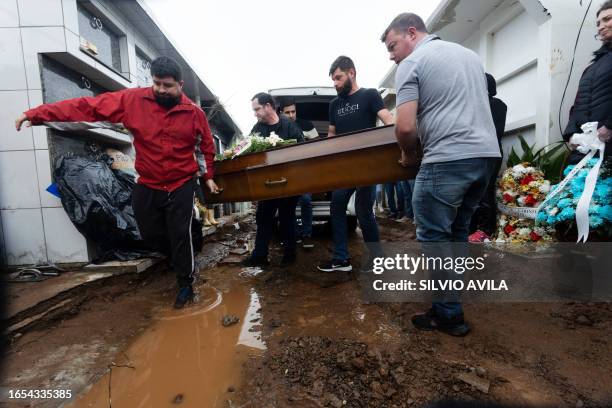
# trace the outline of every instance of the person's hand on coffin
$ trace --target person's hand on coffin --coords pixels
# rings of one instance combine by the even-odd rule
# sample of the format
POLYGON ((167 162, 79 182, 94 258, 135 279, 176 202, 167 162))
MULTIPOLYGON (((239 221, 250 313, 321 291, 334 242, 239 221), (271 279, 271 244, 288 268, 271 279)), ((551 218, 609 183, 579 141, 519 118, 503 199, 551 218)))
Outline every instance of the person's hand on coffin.
POLYGON ((417 152, 415 151, 411 151, 407 152, 403 150, 401 150, 401 156, 398 162, 401 166, 406 167, 414 166, 418 161, 417 152))
POLYGON ((31 124, 28 118, 25 114, 21 114, 15 121, 15 126, 17 131, 20 131, 22 126, 24 122, 28 122, 26 124, 26 127, 31 127, 31 124))
POLYGON ((205 181, 205 183, 210 192, 214 194, 218 194, 220 192, 219 188, 214 181, 215 180, 210 179, 205 181))

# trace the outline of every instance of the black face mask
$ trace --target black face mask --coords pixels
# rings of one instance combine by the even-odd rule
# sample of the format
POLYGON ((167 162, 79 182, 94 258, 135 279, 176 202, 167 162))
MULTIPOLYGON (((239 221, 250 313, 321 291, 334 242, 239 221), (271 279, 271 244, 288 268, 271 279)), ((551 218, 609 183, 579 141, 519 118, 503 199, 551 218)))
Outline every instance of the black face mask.
POLYGON ((155 94, 155 99, 158 104, 163 107, 167 109, 170 109, 177 105, 180 101, 180 96, 176 97, 174 97, 170 95, 163 95, 155 94))
POLYGON ((351 78, 349 76, 346 81, 343 87, 339 90, 337 90, 338 95, 342 97, 344 97, 348 96, 352 88, 353 83, 352 82, 351 78))

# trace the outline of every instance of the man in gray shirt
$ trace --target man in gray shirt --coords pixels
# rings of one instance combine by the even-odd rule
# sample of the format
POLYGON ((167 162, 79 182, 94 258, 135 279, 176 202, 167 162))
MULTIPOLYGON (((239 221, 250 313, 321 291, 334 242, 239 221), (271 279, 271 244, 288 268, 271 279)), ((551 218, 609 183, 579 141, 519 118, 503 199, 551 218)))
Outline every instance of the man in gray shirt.
MULTIPOLYGON (((413 13, 402 13, 394 19, 381 37, 392 59, 398 66, 395 81, 397 93, 396 134, 402 153, 403 162, 408 163, 409 156, 415 154, 419 139, 423 149, 423 160, 415 184, 412 201, 417 227, 417 240, 423 243, 423 251, 431 251, 433 247, 457 257, 465 250, 454 244, 438 244, 449 242, 467 242, 470 220, 484 192, 500 154, 489 105, 484 69, 477 55, 460 45, 440 40, 437 36, 428 34, 423 20, 413 13)), ((412 322, 419 330, 439 330, 452 335, 463 336, 471 330, 464 320, 462 307, 457 293, 434 302, 431 309, 426 313, 413 316, 412 322)), ((450 279, 461 278, 451 270, 450 279)))

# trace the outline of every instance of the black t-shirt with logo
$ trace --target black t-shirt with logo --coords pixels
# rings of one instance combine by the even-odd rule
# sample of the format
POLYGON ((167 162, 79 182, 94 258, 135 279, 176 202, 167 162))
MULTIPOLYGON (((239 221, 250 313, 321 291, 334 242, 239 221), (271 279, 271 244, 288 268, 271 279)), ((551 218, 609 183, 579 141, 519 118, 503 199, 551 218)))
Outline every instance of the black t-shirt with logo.
POLYGON ((382 98, 376 89, 366 88, 360 88, 357 92, 348 96, 339 96, 335 98, 330 102, 329 111, 330 125, 335 126, 336 134, 342 134, 375 127, 377 119, 377 114, 380 110, 385 108, 382 98))

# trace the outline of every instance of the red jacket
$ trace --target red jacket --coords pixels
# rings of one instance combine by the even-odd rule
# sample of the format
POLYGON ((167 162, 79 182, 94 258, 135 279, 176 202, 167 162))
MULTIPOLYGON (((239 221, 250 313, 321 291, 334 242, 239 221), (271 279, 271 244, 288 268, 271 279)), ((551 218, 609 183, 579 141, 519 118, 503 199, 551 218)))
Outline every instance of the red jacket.
POLYGON ((139 176, 137 182, 154 189, 172 191, 178 188, 200 171, 205 174, 204 179, 212 179, 215 147, 211 132, 204 112, 183 94, 180 103, 168 111, 156 102, 152 88, 132 88, 114 92, 108 92, 95 97, 83 97, 42 105, 24 113, 33 125, 38 125, 47 122, 84 122, 106 121, 114 123, 121 123, 132 133, 134 146, 136 153, 135 168, 139 176), (202 153, 206 161, 201 160, 202 153))

